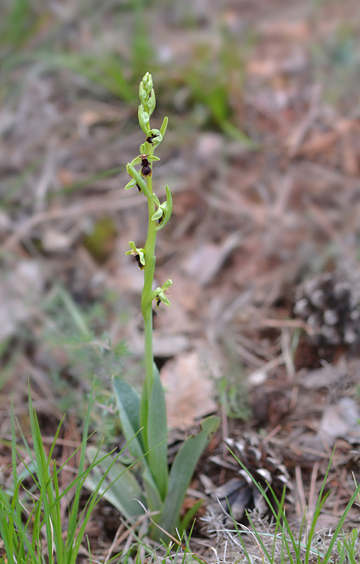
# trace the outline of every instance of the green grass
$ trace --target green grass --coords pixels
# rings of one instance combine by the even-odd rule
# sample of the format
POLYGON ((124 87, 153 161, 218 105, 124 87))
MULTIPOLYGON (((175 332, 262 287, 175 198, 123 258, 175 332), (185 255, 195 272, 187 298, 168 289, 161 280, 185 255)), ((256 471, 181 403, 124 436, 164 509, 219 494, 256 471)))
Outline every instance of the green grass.
POLYGON ((35 31, 38 18, 32 0, 3 0, 0 12, 0 47, 7 51, 14 50, 22 47, 35 31))
POLYGON ((333 531, 323 531, 318 522, 323 506, 332 491, 325 492, 328 474, 332 463, 331 459, 321 485, 313 515, 309 522, 305 514, 300 525, 289 521, 287 517, 286 506, 286 493, 284 488, 282 498, 278 501, 270 485, 265 489, 257 482, 235 455, 230 451, 239 464, 243 468, 264 497, 271 511, 271 517, 270 521, 259 519, 255 511, 248 515, 250 527, 245 527, 238 524, 233 520, 234 529, 226 532, 226 538, 231 539, 231 545, 237 547, 237 558, 231 562, 245 562, 249 564, 259 563, 266 564, 354 564, 359 561, 360 551, 359 530, 355 529, 348 531, 344 530, 345 521, 353 504, 359 499, 360 485, 355 487, 355 490, 344 511, 337 525, 333 531), (276 502, 271 502, 270 495, 276 502))
POLYGON ((75 564, 84 541, 85 532, 91 516, 100 498, 99 491, 108 473, 103 473, 89 495, 84 508, 80 507, 80 499, 84 489, 84 483, 91 471, 107 457, 97 459, 93 464, 85 467, 85 453, 87 445, 90 414, 92 403, 90 398, 87 415, 83 427, 82 443, 68 459, 60 465, 53 457, 62 422, 60 423, 48 454, 45 449, 37 416, 32 404, 31 394, 29 388, 29 411, 32 448, 20 429, 23 446, 19 448, 15 428, 15 418, 12 414, 12 479, 0 488, 0 534, 6 555, 0 558, 0 564, 42 564, 46 562, 50 564, 75 564), (80 456, 76 469, 76 477, 61 491, 59 485, 59 476, 76 455, 80 456), (64 518, 61 508, 64 497, 68 507, 64 518), (23 471, 18 470, 22 465, 23 471))

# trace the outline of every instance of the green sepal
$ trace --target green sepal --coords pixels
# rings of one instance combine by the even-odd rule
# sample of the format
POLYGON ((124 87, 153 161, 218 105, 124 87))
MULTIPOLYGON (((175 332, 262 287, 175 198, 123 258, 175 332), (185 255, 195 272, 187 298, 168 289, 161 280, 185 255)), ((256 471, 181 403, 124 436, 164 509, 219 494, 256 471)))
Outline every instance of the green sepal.
MULTIPOLYGON (((173 534, 178 521, 178 518, 185 495, 196 466, 201 455, 210 441, 211 437, 218 427, 220 421, 219 417, 212 416, 203 420, 201 424, 202 429, 198 435, 189 437, 182 446, 178 452, 172 465, 169 478, 168 494, 166 498, 159 518, 157 522, 162 528, 173 534)), ((158 531, 156 540, 162 538, 167 539, 162 532, 158 531)))
POLYGON ((128 164, 128 166, 132 166, 132 167, 140 164, 142 159, 142 155, 140 155, 136 157, 131 161, 132 162, 128 164))
POLYGON ((169 299, 162 293, 160 293, 157 297, 161 302, 168 306, 170 306, 171 305, 169 299))
POLYGON ((162 137, 160 130, 154 128, 149 131, 149 135, 152 136, 153 140, 157 138, 158 137, 162 137))
POLYGON ((131 179, 127 184, 125 187, 125 190, 131 189, 132 187, 136 186, 136 182, 134 178, 131 178, 131 179))
MULTIPOLYGON (((132 160, 130 164, 129 162, 129 166, 134 166, 140 164, 142 161, 144 154, 141 154, 132 160)), ((147 160, 150 162, 159 161, 160 159, 159 157, 152 155, 146 155, 147 160)), ((140 146, 143 147, 143 146, 144 145, 140 146)))
POLYGON ((151 219, 152 221, 156 221, 161 218, 164 214, 164 212, 161 206, 159 206, 156 212, 152 215, 151 219))
POLYGON ((164 212, 164 209, 162 209, 166 206, 166 202, 163 204, 160 203, 159 199, 154 192, 153 195, 154 202, 157 208, 158 208, 154 213, 151 218, 152 221, 155 221, 159 219, 163 216, 164 212))

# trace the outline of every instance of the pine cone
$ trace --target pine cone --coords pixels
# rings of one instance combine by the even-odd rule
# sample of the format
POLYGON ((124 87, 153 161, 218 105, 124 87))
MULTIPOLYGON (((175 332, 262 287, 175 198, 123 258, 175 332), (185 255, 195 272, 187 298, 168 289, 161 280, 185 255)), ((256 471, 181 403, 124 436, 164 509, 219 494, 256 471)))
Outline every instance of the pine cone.
MULTIPOLYGON (((237 476, 232 478, 220 487, 212 488, 212 497, 219 502, 225 513, 231 513, 237 522, 246 519, 246 511, 256 510, 261 516, 269 512, 269 506, 256 484, 260 483, 272 504, 276 509, 276 504, 268 487, 269 484, 279 500, 285 486, 287 491, 287 499, 291 502, 292 483, 286 467, 268 444, 261 441, 257 434, 247 434, 239 442, 228 438, 227 443, 231 450, 246 469, 239 467, 234 458, 234 468, 237 472, 237 476)), ((228 464, 224 465, 229 468, 228 464)))
POLYGON ((323 345, 353 344, 360 337, 360 308, 356 297, 349 282, 339 280, 335 274, 326 273, 306 282, 298 287, 295 298, 294 313, 306 321, 314 331, 314 340, 316 344, 323 345))

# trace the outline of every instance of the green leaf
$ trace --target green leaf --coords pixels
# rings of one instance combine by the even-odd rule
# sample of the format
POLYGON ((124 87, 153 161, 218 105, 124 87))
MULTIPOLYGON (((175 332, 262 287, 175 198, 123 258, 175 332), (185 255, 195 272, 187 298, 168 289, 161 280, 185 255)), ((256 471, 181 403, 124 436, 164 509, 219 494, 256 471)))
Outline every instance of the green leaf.
MULTIPOLYGON (((170 533, 174 532, 177 523, 179 519, 180 510, 189 484, 198 461, 202 453, 208 444, 212 434, 217 430, 220 420, 217 416, 212 416, 203 420, 201 424, 202 429, 198 435, 189 437, 180 449, 174 460, 170 473, 168 491, 160 517, 157 522, 164 529, 170 533)), ((155 532, 161 539, 163 534, 159 531, 155 532)))
POLYGON ((93 447, 88 447, 86 451, 86 455, 91 464, 97 459, 104 458, 100 464, 95 467, 85 481, 85 486, 90 490, 94 490, 99 483, 105 472, 108 473, 99 490, 99 494, 115 507, 128 519, 143 514, 143 509, 138 502, 139 501, 146 506, 146 501, 139 485, 132 472, 119 462, 113 463, 113 458, 105 455, 108 454, 93 447))
POLYGON ((168 123, 168 117, 164 117, 160 130, 162 136, 164 137, 165 135, 168 123))
POLYGON ((151 512, 160 510, 163 504, 161 497, 153 477, 148 466, 146 465, 144 470, 143 477, 144 486, 146 494, 147 503, 149 508, 151 512))
POLYGON ((128 173, 131 177, 135 179, 136 183, 140 188, 145 195, 145 196, 149 198, 150 194, 147 188, 147 184, 146 183, 143 179, 138 171, 130 164, 129 164, 125 166, 128 173))
POLYGON ((113 379, 113 386, 117 401, 123 432, 127 442, 129 442, 129 451, 134 457, 139 458, 144 455, 144 449, 140 433, 136 436, 140 428, 140 397, 134 389, 121 378, 115 376, 113 379))
POLYGON ((167 436, 168 438, 167 426, 166 407, 163 387, 157 371, 154 371, 154 378, 149 405, 148 416, 148 422, 146 431, 147 435, 147 444, 150 451, 147 456, 147 461, 151 472, 162 500, 166 497, 168 485, 167 445, 167 436))

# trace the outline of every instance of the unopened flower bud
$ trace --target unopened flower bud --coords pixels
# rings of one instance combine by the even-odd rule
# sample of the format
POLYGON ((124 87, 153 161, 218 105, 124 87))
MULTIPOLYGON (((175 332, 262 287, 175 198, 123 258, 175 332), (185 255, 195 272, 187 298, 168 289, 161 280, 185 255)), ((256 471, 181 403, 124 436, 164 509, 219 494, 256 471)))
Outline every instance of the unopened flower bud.
POLYGON ((140 82, 139 89, 139 97, 142 104, 145 105, 147 104, 148 95, 145 90, 142 82, 140 82))
POLYGON ((143 105, 141 104, 138 109, 138 118, 140 126, 144 132, 146 135, 150 129, 149 121, 150 117, 149 115, 144 109, 143 105))
POLYGON ((153 88, 153 82, 151 74, 148 71, 144 76, 142 80, 142 82, 144 86, 145 91, 149 94, 153 88))
POLYGON ((154 89, 152 89, 149 96, 147 104, 147 108, 150 116, 152 114, 154 110, 156 105, 156 101, 154 89))

